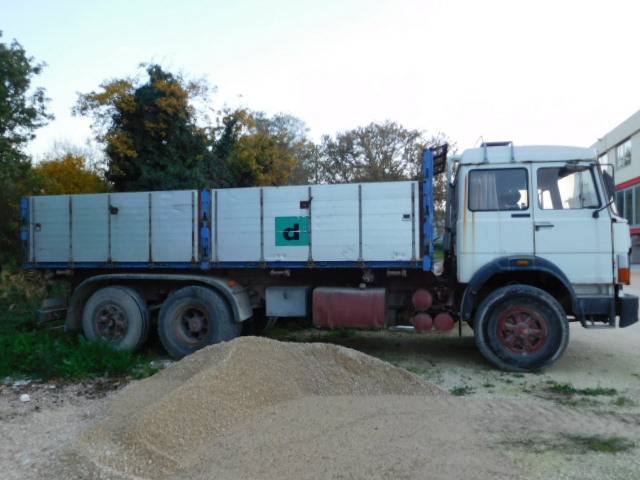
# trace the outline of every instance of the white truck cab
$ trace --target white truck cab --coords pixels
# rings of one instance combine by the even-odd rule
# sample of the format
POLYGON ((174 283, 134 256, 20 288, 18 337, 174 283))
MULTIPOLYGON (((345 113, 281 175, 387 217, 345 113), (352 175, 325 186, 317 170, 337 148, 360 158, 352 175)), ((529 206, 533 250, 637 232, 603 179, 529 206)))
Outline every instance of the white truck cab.
MULTIPOLYGON (((600 326, 613 327, 618 316, 623 327, 628 320, 623 316, 624 304, 637 315, 637 298, 621 295, 621 285, 629 283, 630 236, 627 221, 616 214, 613 198, 612 177, 604 174, 593 149, 555 146, 515 146, 510 142, 484 144, 479 148, 469 149, 456 159, 455 183, 451 184, 457 207, 451 220, 453 224, 457 281, 465 287, 461 304, 461 319, 474 324, 478 346, 499 366, 514 365, 512 355, 523 358, 523 369, 538 350, 547 347, 554 328, 542 306, 532 304, 554 300, 553 310, 561 307, 564 317, 581 322, 586 327, 600 326), (492 302, 507 303, 508 307, 491 322, 491 311, 499 307, 487 305, 485 296, 492 302), (521 291, 518 286, 528 286, 536 290, 521 291), (495 290, 507 295, 501 300, 495 290)), ((566 340, 558 337, 557 352, 563 351, 566 340)), ((555 354, 547 357, 552 362, 555 354)))

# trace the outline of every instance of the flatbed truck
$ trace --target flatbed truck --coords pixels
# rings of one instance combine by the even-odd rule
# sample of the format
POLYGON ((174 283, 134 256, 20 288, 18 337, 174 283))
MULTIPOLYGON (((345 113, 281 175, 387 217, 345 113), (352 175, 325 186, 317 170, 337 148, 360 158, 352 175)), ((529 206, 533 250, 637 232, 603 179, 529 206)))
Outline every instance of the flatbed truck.
POLYGON ((535 371, 549 366, 562 355, 569 341, 569 322, 578 322, 585 328, 629 327, 638 320, 638 298, 622 291, 630 282, 630 233, 627 221, 615 211, 613 176, 592 149, 560 146, 515 146, 510 142, 494 142, 464 151, 460 156, 448 155, 446 147, 424 150, 421 177, 412 181, 45 196, 24 197, 22 204, 25 268, 47 270, 70 277, 72 288, 68 300, 48 302, 41 312, 43 320, 64 314, 66 330, 83 332, 88 339, 108 341, 117 349, 135 350, 144 344, 151 328, 157 328, 161 342, 172 356, 178 359, 205 346, 235 338, 248 326, 279 318, 310 318, 317 328, 405 329, 418 332, 447 331, 467 323, 473 330, 477 349, 495 367, 513 371, 535 371), (442 264, 434 260, 435 214, 434 182, 437 175, 446 175, 447 192, 442 264))

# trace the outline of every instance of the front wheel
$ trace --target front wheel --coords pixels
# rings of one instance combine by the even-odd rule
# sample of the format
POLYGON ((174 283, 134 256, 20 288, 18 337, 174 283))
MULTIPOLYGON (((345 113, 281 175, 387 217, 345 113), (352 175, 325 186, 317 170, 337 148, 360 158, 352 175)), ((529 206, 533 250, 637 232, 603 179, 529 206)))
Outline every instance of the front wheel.
POLYGON ((158 331, 161 342, 170 355, 174 358, 178 359, 196 351, 204 346, 231 340, 239 336, 242 325, 234 320, 230 307, 224 298, 217 292, 209 288, 198 286, 188 286, 175 291, 166 299, 161 308, 158 321, 158 331))
POLYGON ((484 299, 477 310, 474 320, 474 336, 477 347, 487 360, 500 369, 512 371, 535 371, 551 365, 564 353, 569 340, 569 326, 564 309, 550 294, 538 288, 526 285, 509 285, 496 290, 484 299))

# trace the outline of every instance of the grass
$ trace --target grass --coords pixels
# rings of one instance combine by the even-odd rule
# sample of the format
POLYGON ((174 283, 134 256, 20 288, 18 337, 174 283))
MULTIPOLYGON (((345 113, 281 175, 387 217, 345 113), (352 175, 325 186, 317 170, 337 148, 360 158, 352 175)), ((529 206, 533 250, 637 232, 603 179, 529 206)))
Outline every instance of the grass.
POLYGON ((116 351, 107 343, 89 342, 80 336, 65 333, 61 331, 38 329, 36 323, 36 313, 42 299, 53 290, 54 294, 64 290, 65 286, 61 284, 50 284, 33 272, 7 272, 5 268, 0 279, 0 378, 9 377, 28 377, 46 380, 51 378, 78 379, 102 376, 118 376, 131 375, 137 378, 152 375, 155 371, 144 357, 133 353, 116 351))
POLYGON ((553 393, 565 395, 599 396, 610 396, 617 395, 618 391, 613 388, 607 388, 599 387, 579 389, 568 383, 551 383, 548 390, 553 393))
POLYGON ((466 385, 462 386, 457 386, 451 389, 450 393, 455 396, 464 396, 468 395, 473 394, 475 390, 471 387, 466 385))
POLYGON ((637 406, 637 402, 633 400, 623 396, 619 396, 612 402, 615 406, 622 407, 632 407, 637 406))
POLYGON ((577 397, 578 398, 572 397, 567 397, 558 399, 557 402, 563 405, 575 408, 586 407, 597 407, 603 404, 597 400, 593 398, 577 397))
POLYGON ((507 448, 517 447, 533 454, 538 454, 548 452, 560 452, 566 454, 580 455, 591 453, 618 454, 631 450, 636 447, 636 443, 624 437, 616 436, 609 436, 578 434, 562 434, 558 436, 550 438, 546 437, 519 439, 510 439, 500 443, 507 448))
POLYGON ((422 376, 428 373, 428 369, 422 367, 412 366, 406 366, 405 369, 410 372, 416 375, 421 376, 422 376))
POLYGON ((24 376, 43 379, 55 378, 78 379, 100 376, 107 376, 135 374, 136 378, 154 373, 142 357, 133 353, 115 351, 108 343, 91 342, 80 336, 72 336, 67 334, 47 331, 29 331, 25 332, 0 332, 0 377, 24 376))
POLYGON ((566 435, 566 439, 585 451, 612 454, 628 451, 635 448, 635 443, 623 437, 615 436, 606 437, 597 435, 566 435))

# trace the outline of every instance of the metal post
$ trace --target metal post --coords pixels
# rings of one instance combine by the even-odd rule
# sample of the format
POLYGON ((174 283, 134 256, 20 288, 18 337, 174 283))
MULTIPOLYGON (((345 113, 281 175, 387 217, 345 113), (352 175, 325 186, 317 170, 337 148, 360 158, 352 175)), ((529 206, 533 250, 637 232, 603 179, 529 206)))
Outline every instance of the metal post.
POLYGON ((69 221, 69 261, 71 267, 73 264, 73 207, 73 196, 69 195, 68 207, 69 221))
POLYGON ((153 240, 152 235, 152 193, 148 193, 148 253, 149 263, 151 264, 153 263, 152 248, 152 244, 153 240))
POLYGON ((411 182, 411 226, 412 248, 412 257, 411 261, 416 263, 416 255, 415 226, 415 183, 411 182))
POLYGON ((308 188, 308 231, 309 244, 308 257, 308 263, 311 264, 313 263, 312 248, 312 190, 310 185, 308 188))
POLYGON ((264 268, 265 259, 264 254, 264 189, 260 187, 260 261, 264 268))
POLYGON ((359 239, 359 253, 358 260, 362 265, 363 261, 363 236, 362 213, 362 186, 360 183, 358 186, 358 217, 359 239))

